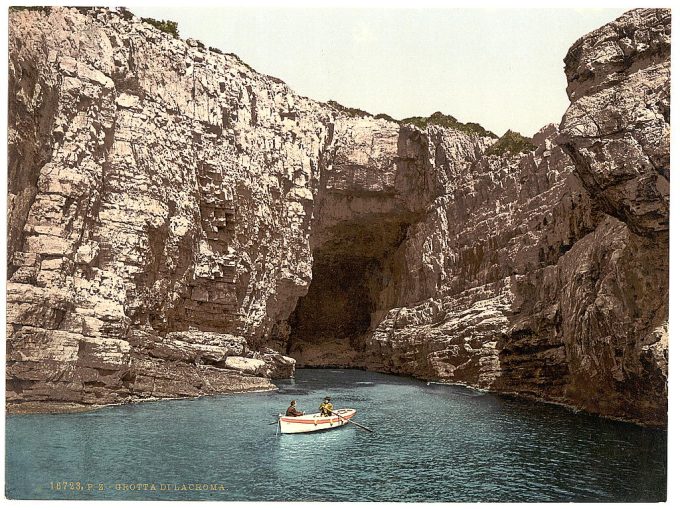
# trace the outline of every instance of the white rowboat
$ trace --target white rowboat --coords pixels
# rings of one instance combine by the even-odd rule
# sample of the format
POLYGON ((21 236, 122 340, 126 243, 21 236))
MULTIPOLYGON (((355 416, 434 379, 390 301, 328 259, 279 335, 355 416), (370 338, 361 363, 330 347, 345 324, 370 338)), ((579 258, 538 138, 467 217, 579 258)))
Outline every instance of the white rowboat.
POLYGON ((347 424, 356 413, 356 409, 339 409, 334 411, 335 414, 330 417, 324 416, 319 413, 295 417, 291 416, 279 416, 279 422, 281 434, 305 433, 337 428, 347 424))

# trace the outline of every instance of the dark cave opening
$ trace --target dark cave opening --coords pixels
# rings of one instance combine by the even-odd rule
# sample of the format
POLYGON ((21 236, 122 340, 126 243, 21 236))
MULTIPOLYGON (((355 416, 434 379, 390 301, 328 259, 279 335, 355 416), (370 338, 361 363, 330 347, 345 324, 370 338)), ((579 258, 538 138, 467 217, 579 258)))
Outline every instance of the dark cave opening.
POLYGON ((376 308, 365 278, 378 267, 377 260, 356 257, 339 260, 315 257, 314 271, 315 275, 307 295, 301 299, 290 321, 291 328, 299 339, 310 340, 316 337, 331 338, 355 337, 365 332, 370 325, 371 313, 376 308))
POLYGON ((326 232, 324 243, 313 251, 313 277, 307 294, 298 300, 296 308, 288 320, 289 333, 286 351, 288 355, 296 359, 299 366, 326 366, 360 367, 365 346, 365 338, 376 324, 381 311, 389 304, 390 288, 394 287, 395 280, 401 272, 399 247, 405 238, 409 222, 391 219, 387 221, 376 221, 336 225, 330 232, 326 232))
POLYGON ((299 299, 297 307, 289 320, 291 334, 288 346, 288 354, 297 359, 300 365, 326 366, 331 365, 354 365, 362 350, 361 339, 371 326, 371 315, 376 309, 376 275, 380 270, 380 264, 376 259, 361 257, 352 257, 336 259, 316 255, 314 259, 313 278, 306 296, 299 299))

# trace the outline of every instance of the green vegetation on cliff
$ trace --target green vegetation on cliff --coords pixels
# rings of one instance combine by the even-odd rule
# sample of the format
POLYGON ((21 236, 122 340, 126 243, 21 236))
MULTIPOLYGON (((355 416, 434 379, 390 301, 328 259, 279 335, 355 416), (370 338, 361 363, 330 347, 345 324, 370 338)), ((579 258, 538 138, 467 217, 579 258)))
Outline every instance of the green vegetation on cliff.
POLYGON ((350 117, 362 117, 371 116, 371 114, 363 110, 357 108, 347 107, 333 100, 328 100, 327 104, 335 109, 340 111, 344 113, 350 117))
POLYGON ((375 118, 385 120, 392 122, 399 122, 388 114, 380 113, 375 116, 375 118))
POLYGON ((451 129, 454 129, 472 135, 491 137, 498 138, 493 132, 487 130, 477 123, 462 123, 452 116, 443 114, 442 112, 436 112, 428 117, 411 117, 400 120, 395 119, 389 115, 384 113, 373 115, 361 109, 345 106, 333 100, 328 100, 328 105, 350 117, 372 117, 398 123, 402 125, 411 124, 421 129, 426 129, 428 125, 436 125, 451 129))
POLYGON ((501 156, 507 153, 514 155, 524 152, 533 151, 536 147, 529 138, 522 136, 520 133, 508 130, 500 139, 486 150, 485 154, 501 156))
POLYGON ((176 38, 180 37, 179 36, 178 27, 178 23, 170 20, 157 20, 153 18, 140 18, 145 22, 155 27, 163 32, 171 35, 176 38))
POLYGON ((49 13, 53 7, 47 6, 9 6, 9 13, 15 12, 28 11, 35 11, 49 13))
POLYGON ((462 123, 452 116, 443 114, 442 112, 436 112, 428 117, 409 117, 398 121, 402 124, 412 124, 422 129, 426 129, 428 125, 438 125, 446 128, 455 129, 471 135, 486 136, 486 137, 499 138, 492 132, 487 130, 477 123, 462 123))

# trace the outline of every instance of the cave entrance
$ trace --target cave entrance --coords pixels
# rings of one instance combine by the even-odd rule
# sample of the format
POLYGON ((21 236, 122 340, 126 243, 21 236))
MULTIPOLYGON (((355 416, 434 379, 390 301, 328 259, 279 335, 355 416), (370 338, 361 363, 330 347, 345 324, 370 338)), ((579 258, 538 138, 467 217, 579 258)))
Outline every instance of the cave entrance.
POLYGON ((395 282, 403 269, 400 264, 399 249, 410 223, 402 219, 391 217, 387 220, 378 218, 368 222, 344 222, 315 237, 318 245, 313 251, 312 279, 307 295, 299 299, 297 306, 288 321, 290 331, 286 350, 289 356, 296 358, 299 367, 362 367, 366 341, 389 307, 395 292, 395 282))

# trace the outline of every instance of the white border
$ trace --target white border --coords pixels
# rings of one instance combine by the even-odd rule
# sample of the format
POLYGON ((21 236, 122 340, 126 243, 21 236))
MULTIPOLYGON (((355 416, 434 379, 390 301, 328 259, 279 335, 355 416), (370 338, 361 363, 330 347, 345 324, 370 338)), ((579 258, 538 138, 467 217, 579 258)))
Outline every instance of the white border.
MULTIPOLYGON (((466 0, 456 1, 434 0, 395 0, 389 1, 369 0, 289 0, 276 2, 271 0, 212 0, 189 3, 194 8, 205 6, 246 6, 277 7, 288 6, 313 8, 330 7, 375 7, 388 8, 399 7, 506 8, 510 7, 537 8, 606 8, 673 7, 669 0, 655 2, 647 0, 630 1, 590 0, 556 0, 549 3, 532 0, 505 2, 498 0, 466 0)), ((7 508, 40 507, 48 505, 56 509, 95 507, 111 508, 123 505, 127 508, 157 508, 168 505, 175 508, 179 506, 204 508, 208 505, 227 505, 232 508, 297 510, 321 507, 325 509, 354 508, 366 506, 377 509, 406 505, 410 508, 487 508, 494 505, 490 503, 477 504, 471 503, 356 503, 271 503, 251 502, 245 503, 223 502, 179 502, 157 501, 132 502, 120 501, 19 501, 6 499, 1 503, 7 508)), ((674 375, 669 374, 668 483, 668 502, 660 505, 664 507, 680 501, 680 492, 672 480, 678 480, 677 461, 678 457, 677 424, 678 417, 675 393, 674 375)), ((3 33, 0 39, 0 52, 3 56, 0 77, 0 139, 7 140, 7 79, 8 74, 7 49, 8 10, 6 6, 0 12, 3 33)), ((680 325, 674 312, 678 310, 678 272, 672 262, 678 260, 678 247, 677 236, 671 231, 670 259, 671 290, 669 307, 670 313, 670 337, 680 325)), ((7 240, 6 224, 7 198, 7 144, 3 141, 0 145, 0 161, 4 162, 5 169, 0 198, 4 219, 1 227, 0 238, 7 240)), ((108 5, 112 8, 122 4, 134 11, 134 7, 142 5, 173 6, 188 5, 189 2, 151 0, 144 2, 132 0, 108 5)), ((48 2, 26 0, 10 2, 17 5, 53 5, 90 6, 98 2, 79 0, 48 2)), ((672 97, 677 98, 679 66, 677 44, 673 44, 672 54, 672 97)), ((679 137, 677 128, 671 131, 671 147, 677 148, 671 152, 671 167, 677 169, 679 137)), ((2 419, 0 446, 3 453, 0 481, 4 493, 5 471, 5 423, 2 419)), ((3 261, 0 279, 3 310, 6 310, 6 265, 3 261)), ((671 125, 679 126, 677 100, 673 99, 671 110, 671 125)), ((671 197, 678 197, 678 179, 671 178, 671 197)), ((676 199, 671 199, 671 224, 677 216, 676 199)), ((654 507, 659 508, 658 504, 626 504, 626 508, 654 507)), ((678 35, 678 29, 677 12, 673 12, 672 31, 678 35)), ((579 504, 579 508, 609 506, 617 504, 579 504)), ((4 405, 5 387, 5 377, 1 379, 0 388, 4 405)), ((5 349, 0 349, 0 363, 5 366, 5 349)), ((6 240, 2 245, 2 260, 6 260, 6 240)), ((6 316, 3 312, 1 328, 5 331, 6 316)), ((544 508, 561 504, 538 504, 544 508)), ((669 350, 672 354, 675 348, 671 345, 669 350)), ((671 369, 675 365, 671 359, 671 369)))

